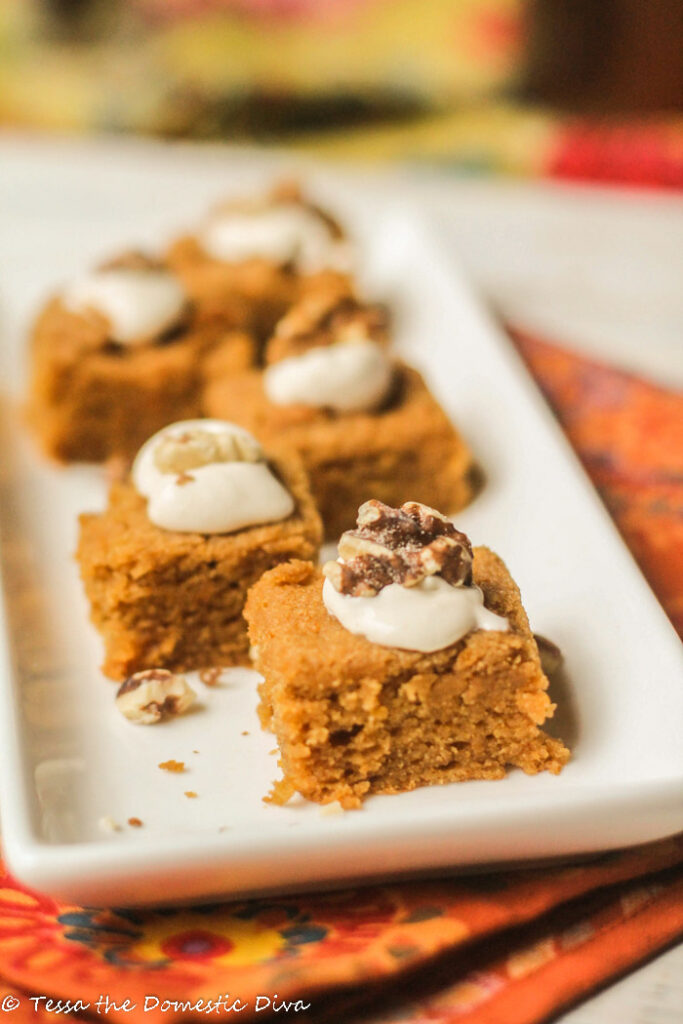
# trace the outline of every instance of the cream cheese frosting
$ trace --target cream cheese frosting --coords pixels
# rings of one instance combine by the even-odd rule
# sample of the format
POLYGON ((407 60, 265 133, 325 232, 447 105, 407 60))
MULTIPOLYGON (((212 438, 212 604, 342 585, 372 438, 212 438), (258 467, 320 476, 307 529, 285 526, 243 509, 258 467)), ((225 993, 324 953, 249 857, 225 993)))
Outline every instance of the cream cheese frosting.
POLYGON ((207 253, 220 261, 237 263, 255 259, 264 259, 279 264, 294 263, 301 272, 311 273, 324 269, 349 270, 351 262, 350 248, 347 241, 333 237, 325 221, 306 206, 293 202, 268 205, 250 210, 230 210, 215 213, 203 227, 199 237, 200 243, 207 253))
POLYGON ((477 586, 454 586, 439 576, 433 574, 410 588, 393 582, 372 596, 357 596, 339 593, 329 579, 325 579, 323 587, 323 600, 327 609, 351 633, 364 636, 370 641, 379 645, 423 652, 431 652, 451 646, 473 629, 508 631, 508 620, 485 608, 483 591, 477 586))
POLYGON ((257 441, 243 428, 223 420, 200 419, 175 423, 154 434, 141 448, 132 466, 132 481, 139 493, 148 499, 147 513, 151 521, 162 528, 176 531, 215 534, 232 532, 255 525, 279 521, 291 515, 295 506, 293 497, 272 472, 257 441))
POLYGON ((300 355, 288 357, 272 364, 264 371, 264 387, 267 397, 274 403, 280 405, 300 404, 317 408, 328 407, 340 412, 353 412, 370 410, 380 405, 391 387, 394 371, 393 365, 383 346, 370 338, 347 339, 328 346, 313 347, 300 355))
POLYGON ((64 305, 69 311, 80 314, 95 310, 109 321, 111 339, 125 345, 133 345, 147 342, 162 333, 180 319, 186 305, 187 297, 182 285, 172 273, 162 269, 111 268, 94 272, 70 283, 64 290, 61 297, 64 305))
POLYGON ((449 647, 474 630, 509 630, 508 619, 485 608, 483 591, 473 582, 474 554, 470 540, 442 513, 420 502, 408 501, 396 509, 376 499, 370 499, 359 507, 355 529, 344 531, 338 543, 339 558, 323 565, 324 582, 322 596, 326 608, 349 632, 363 636, 378 645, 428 653, 449 647))

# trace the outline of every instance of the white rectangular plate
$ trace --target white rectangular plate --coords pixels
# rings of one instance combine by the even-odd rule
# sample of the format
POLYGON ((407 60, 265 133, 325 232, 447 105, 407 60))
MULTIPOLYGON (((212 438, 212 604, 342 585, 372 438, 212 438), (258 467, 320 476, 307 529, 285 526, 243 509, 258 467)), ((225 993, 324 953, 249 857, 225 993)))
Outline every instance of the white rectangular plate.
MULTIPOLYGON (((518 358, 462 279, 451 259, 414 213, 383 210, 378 182, 313 174, 318 191, 348 214, 362 239, 368 282, 398 306, 400 350, 418 366, 468 439, 486 476, 485 490, 457 521, 474 539, 501 553, 519 584, 534 629, 559 643, 567 659, 553 696, 560 704, 553 728, 572 746, 573 758, 560 777, 513 772, 503 781, 456 784, 368 800, 362 810, 332 816, 299 799, 282 808, 261 800, 278 774, 273 737, 259 730, 254 672, 228 671, 218 687, 196 682, 200 706, 184 718, 148 729, 124 721, 113 706, 114 686, 100 675, 100 642, 90 624, 73 557, 78 512, 102 506, 106 487, 96 467, 53 468, 37 457, 9 402, 4 402, 0 457, 2 560, 5 594, 4 627, 0 648, 0 776, 4 849, 12 869, 26 882, 70 901, 119 905, 253 893, 430 869, 589 852, 655 839, 683 828, 682 667, 679 642, 518 358), (157 767, 168 758, 186 762, 184 774, 168 774, 157 767), (107 816, 124 827, 106 835, 98 823, 107 816), (141 829, 125 824, 132 815, 145 822, 141 829)), ((0 242, 3 315, 0 372, 16 395, 21 385, 23 330, 36 304, 54 282, 109 249, 166 233, 231 187, 254 188, 254 163, 178 155, 154 149, 62 153, 60 161, 9 165, 9 222, 0 242)), ((411 206, 407 188, 401 206, 411 206)))

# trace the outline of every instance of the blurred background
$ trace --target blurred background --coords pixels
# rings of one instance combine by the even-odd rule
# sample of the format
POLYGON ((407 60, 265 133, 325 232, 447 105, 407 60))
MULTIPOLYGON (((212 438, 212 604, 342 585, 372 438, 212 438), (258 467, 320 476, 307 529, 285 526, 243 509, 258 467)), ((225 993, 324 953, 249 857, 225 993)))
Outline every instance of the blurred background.
MULTIPOLYGON (((247 154, 278 172, 343 164, 380 176, 376 194, 423 207, 449 235, 450 245, 493 308, 508 322, 661 381, 683 383, 683 290, 680 286, 683 230, 683 0, 116 0, 0 0, 0 197, 14 213, 20 246, 48 175, 52 192, 85 203, 85 185, 72 188, 86 167, 107 168, 121 183, 138 157, 160 184, 170 172, 169 142, 173 143, 173 165, 184 182, 192 175, 198 213, 201 172, 217 154, 223 168, 247 154)), ((58 216, 51 205, 39 217, 58 216)))
POLYGON ((494 173, 569 178, 671 188, 683 187, 683 6, 679 0, 117 0, 2 0, 0 7, 0 124, 63 132, 127 132, 158 136, 284 144, 339 156, 426 162, 468 175, 494 173))

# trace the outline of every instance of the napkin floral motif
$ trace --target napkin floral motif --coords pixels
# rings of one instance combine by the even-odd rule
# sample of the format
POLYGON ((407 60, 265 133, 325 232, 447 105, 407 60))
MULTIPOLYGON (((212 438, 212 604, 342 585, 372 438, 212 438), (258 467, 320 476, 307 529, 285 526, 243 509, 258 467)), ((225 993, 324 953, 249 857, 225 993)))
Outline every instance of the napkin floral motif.
POLYGON ((201 1019, 201 1013, 143 1009, 147 998, 156 994, 169 1001, 208 999, 229 991, 249 1005, 243 1019, 247 1019, 259 994, 277 992, 280 998, 306 998, 313 1006, 322 991, 375 986, 419 967, 428 972, 437 954, 469 949, 476 941, 531 922, 581 896, 589 900, 582 919, 558 922, 553 930, 518 947, 502 948, 498 959, 465 976, 437 998, 438 1013, 425 1016, 419 1004, 405 1020, 451 1021, 453 1008, 474 1007, 540 970, 562 970, 561 961, 611 930, 611 949, 645 955, 683 929, 683 878, 662 878, 661 873, 683 863, 683 836, 632 851, 599 857, 579 866, 503 872, 466 878, 362 888, 357 890, 168 910, 92 910, 70 907, 27 889, 5 872, 0 878, 0 977, 25 1005, 30 996, 38 993, 90 1003, 90 1014, 103 992, 118 1005, 128 998, 136 1009, 106 1014, 115 1021, 201 1019), (657 926, 642 930, 639 942, 620 944, 613 936, 651 905, 657 905, 657 926), (596 891, 621 883, 625 888, 604 907, 590 904, 596 891))

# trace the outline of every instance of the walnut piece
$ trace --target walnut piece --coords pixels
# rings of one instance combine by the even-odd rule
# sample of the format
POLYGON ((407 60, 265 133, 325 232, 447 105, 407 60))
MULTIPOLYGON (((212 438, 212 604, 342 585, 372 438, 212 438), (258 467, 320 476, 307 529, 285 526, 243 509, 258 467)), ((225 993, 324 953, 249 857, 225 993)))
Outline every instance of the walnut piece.
POLYGON ((188 470, 215 463, 232 462, 260 462, 264 457, 263 450, 257 441, 247 434, 228 430, 216 432, 201 428, 191 428, 179 434, 170 433, 161 437, 154 449, 154 463, 161 472, 182 474, 188 470))
POLYGON ((388 311, 383 305, 362 303, 350 293, 346 284, 336 280, 305 295, 279 322, 266 350, 266 363, 270 365, 283 359, 300 355, 311 348, 326 347, 335 344, 372 340, 384 345, 388 344, 389 321, 388 311))
POLYGON ((174 674, 164 669, 148 669, 134 674, 121 684, 116 696, 116 706, 123 715, 130 720, 139 724, 154 724, 166 717, 173 717, 183 714, 194 702, 195 694, 183 676, 174 674))
POLYGON ((357 529, 345 532, 339 540, 338 550, 341 561, 327 562, 322 571, 339 593, 355 596, 373 596, 386 586, 396 582, 409 588, 427 577, 438 574, 453 586, 470 586, 472 581, 472 549, 469 539, 438 511, 416 502, 407 502, 397 509, 373 499, 360 506, 357 521, 357 529))

